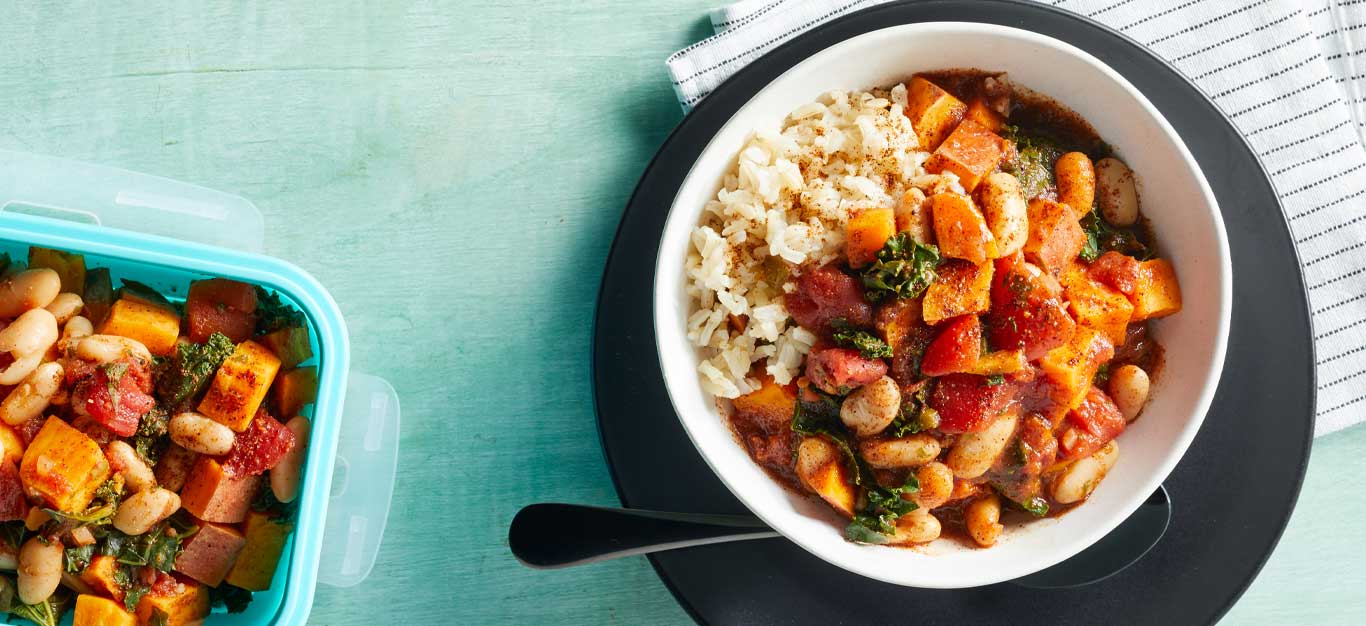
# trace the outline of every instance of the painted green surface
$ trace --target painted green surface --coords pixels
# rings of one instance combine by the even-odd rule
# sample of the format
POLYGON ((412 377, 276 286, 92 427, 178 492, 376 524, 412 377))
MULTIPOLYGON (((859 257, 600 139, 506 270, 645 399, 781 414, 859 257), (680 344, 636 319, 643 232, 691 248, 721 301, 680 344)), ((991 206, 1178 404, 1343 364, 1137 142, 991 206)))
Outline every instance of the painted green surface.
MULTIPOLYGON (((390 378, 402 396, 405 420, 394 511, 380 559, 369 581, 353 590, 319 589, 312 622, 318 624, 680 624, 688 620, 641 558, 554 572, 533 572, 516 565, 505 545, 506 526, 519 506, 544 499, 614 505, 614 493, 596 441, 589 386, 589 344, 596 285, 623 202, 653 151, 681 117, 663 70, 663 57, 707 32, 702 13, 714 0, 660 3, 590 0, 579 2, 362 3, 178 2, 154 9, 144 3, 43 3, 10 8, 0 23, 0 146, 108 163, 240 193, 256 201, 268 218, 267 250, 302 265, 329 286, 349 321, 358 367, 390 378)), ((1363 536, 1366 427, 1318 443, 1298 512, 1270 564, 1225 624, 1349 624, 1366 616, 1366 540, 1363 536)), ((1238 520, 1209 520, 1237 533, 1238 520)))

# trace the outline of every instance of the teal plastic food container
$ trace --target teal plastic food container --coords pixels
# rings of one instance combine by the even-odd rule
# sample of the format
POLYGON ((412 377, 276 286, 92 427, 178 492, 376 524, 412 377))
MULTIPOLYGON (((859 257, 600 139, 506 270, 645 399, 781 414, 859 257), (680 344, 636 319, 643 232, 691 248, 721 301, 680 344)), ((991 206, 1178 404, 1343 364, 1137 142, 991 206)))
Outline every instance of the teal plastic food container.
POLYGON ((174 298, 182 298, 192 279, 224 277, 262 285, 305 312, 310 328, 319 380, 318 398, 312 410, 313 426, 300 494, 298 522, 269 590, 256 593, 248 611, 239 614, 213 613, 205 626, 301 626, 306 623, 317 582, 347 588, 365 579, 377 554, 387 518, 397 455, 399 403, 392 386, 382 379, 351 370, 347 329, 335 301, 315 279, 293 264, 259 254, 265 229, 259 209, 243 198, 163 178, 51 157, 0 150, 0 251, 23 260, 30 244, 84 254, 88 267, 109 267, 115 280, 127 278, 147 283, 174 298))

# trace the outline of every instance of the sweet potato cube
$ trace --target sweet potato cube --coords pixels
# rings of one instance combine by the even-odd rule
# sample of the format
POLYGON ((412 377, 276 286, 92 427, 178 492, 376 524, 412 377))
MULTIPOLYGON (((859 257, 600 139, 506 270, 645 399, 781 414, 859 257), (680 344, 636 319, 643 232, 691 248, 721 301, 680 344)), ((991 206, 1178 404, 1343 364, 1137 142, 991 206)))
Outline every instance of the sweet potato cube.
POLYGON ((1039 364, 1052 388, 1050 397, 1060 407, 1069 410, 1078 406, 1085 397, 1100 366, 1114 357, 1114 347, 1101 331, 1085 326, 1079 326, 1069 342, 1050 351, 1041 358, 1039 364))
POLYGON ((907 85, 907 102, 906 113, 917 135, 922 150, 931 151, 938 147, 950 133, 961 121, 968 108, 966 104, 938 86, 923 77, 915 76, 907 85))
POLYGON ((938 246, 943 256, 964 259, 975 264, 979 264, 997 256, 997 246, 982 214, 967 196, 953 193, 939 193, 929 198, 938 246))
POLYGON ((260 476, 229 476, 215 459, 202 455, 191 469, 180 495, 182 507, 195 516, 205 521, 228 524, 242 522, 260 485, 260 476))
POLYGON ((20 468, 20 474, 29 496, 39 498, 50 508, 72 512, 84 511, 92 500, 95 490, 110 476, 110 467, 99 445, 85 434, 56 417, 49 417, 24 453, 20 468))
POLYGON ((269 349, 252 341, 244 341, 236 346, 235 351, 225 359, 219 368, 204 398, 198 406, 199 412, 239 432, 246 430, 268 392, 280 366, 280 361, 269 349))
POLYGON ((285 419, 297 415, 304 406, 314 403, 318 388, 318 380, 316 367, 308 366, 290 370, 278 376, 274 384, 273 391, 275 403, 279 414, 285 419))
POLYGON ((859 268, 873 261, 876 254, 896 232, 894 211, 890 208, 874 208, 859 211, 851 216, 846 225, 846 256, 851 267, 859 268))
POLYGON ((821 437, 804 437, 799 445, 797 456, 796 472, 803 483, 832 507, 847 517, 853 517, 856 494, 851 471, 846 466, 846 460, 841 451, 832 443, 821 437))
POLYGON ((1126 330, 1133 314, 1134 306, 1125 295, 1090 278, 1082 272, 1067 277, 1062 281, 1069 310, 1079 325, 1088 326, 1102 332, 1113 345, 1121 345, 1125 342, 1126 330))
POLYGON ((136 616, 137 626, 151 626, 154 613, 158 611, 166 616, 165 626, 188 626, 201 623, 210 613, 210 605, 207 587, 191 580, 177 579, 178 584, 165 586, 160 583, 154 585, 152 591, 142 597, 137 606, 136 616))
POLYGON ((967 118, 939 146, 925 164, 926 171, 941 174, 949 172, 956 174, 964 189, 971 193, 985 176, 995 170, 1005 154, 1007 141, 976 121, 967 118))
POLYGON ((759 376, 761 385, 759 389, 733 399, 733 406, 737 414, 743 415, 766 422, 777 424, 791 419, 794 410, 796 399, 795 385, 778 385, 769 374, 764 373, 759 376))
POLYGON ((1004 129, 1006 122, 1004 116, 992 109, 984 98, 979 97, 973 99, 968 106, 965 118, 976 122, 994 133, 999 133, 1004 129))
POLYGON ((79 574, 79 579, 92 589, 122 602, 124 595, 124 590, 116 581, 115 574, 118 564, 114 556, 96 555, 92 559, 86 569, 79 574))
POLYGON ((1024 250, 1026 258, 1048 272, 1056 276, 1078 257, 1086 241, 1086 236, 1080 225, 1077 217, 1067 205, 1042 198, 1035 198, 1028 203, 1029 234, 1024 250))
POLYGON ((990 308, 990 295, 994 269, 992 261, 976 264, 956 259, 947 261, 938 268, 938 279, 927 288, 923 301, 923 318, 926 323, 936 324, 943 320, 970 313, 975 314, 985 313, 990 308))
POLYGON ((1179 312, 1182 307, 1182 298, 1179 284, 1172 264, 1164 259, 1153 259, 1141 263, 1134 293, 1131 297, 1134 305, 1133 317, 1135 321, 1162 317, 1179 312))
POLYGON ((72 626, 134 626, 136 622, 133 614, 127 612, 121 604, 107 598, 86 594, 82 594, 77 597, 75 605, 72 626))
POLYGON ((252 591, 263 591, 270 588, 273 579, 293 525, 281 522, 264 513, 253 511, 248 514, 244 529, 246 545, 225 579, 229 584, 252 591))
POLYGON ((211 587, 217 587, 223 580, 236 561, 246 544, 246 537, 234 527, 207 522, 183 544, 183 550, 175 562, 175 570, 211 587))
POLYGON ((971 368, 964 372, 967 373, 988 376, 1010 374, 1024 370, 1029 365, 1022 350, 1016 349, 1014 350, 998 350, 982 354, 971 368))
POLYGON ((3 446, 3 462, 5 462, 17 464, 21 462, 23 455, 27 447, 23 438, 15 428, 6 424, 0 423, 0 446, 3 446))
POLYGON ((164 307, 124 297, 114 303, 108 316, 99 329, 99 333, 122 336, 137 340, 146 346, 153 355, 166 356, 174 352, 180 331, 180 317, 175 311, 164 307))

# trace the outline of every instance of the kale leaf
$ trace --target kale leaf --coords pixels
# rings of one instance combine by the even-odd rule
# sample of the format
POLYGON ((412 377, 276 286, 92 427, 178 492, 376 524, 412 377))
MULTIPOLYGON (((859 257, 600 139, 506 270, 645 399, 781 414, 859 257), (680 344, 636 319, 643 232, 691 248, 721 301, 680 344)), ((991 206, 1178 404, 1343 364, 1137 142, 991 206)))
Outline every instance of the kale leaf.
POLYGON ((132 439, 132 445, 139 456, 151 466, 155 466, 163 450, 168 435, 169 413, 158 404, 140 418, 138 429, 132 439))
POLYGON ((1152 250, 1141 240, 1133 229, 1116 227, 1108 223, 1098 211, 1093 209, 1081 219, 1080 223, 1086 236, 1086 240, 1079 257, 1088 262, 1093 262, 1106 251, 1115 251, 1144 260, 1152 258, 1152 250))
POLYGON ((832 338, 838 345, 854 348, 860 351, 863 357, 870 359, 881 358, 891 358, 893 354, 892 349, 889 345, 873 334, 865 330, 854 327, 843 318, 837 318, 830 323, 834 330, 832 338))
POLYGON ((135 568, 126 564, 121 564, 114 569, 113 576, 114 582, 124 593, 124 601, 125 607, 130 613, 135 612, 140 599, 150 591, 150 585, 143 583, 135 568))
POLYGON ((811 390, 820 396, 819 401, 811 402, 799 398, 795 404, 791 425, 791 430, 802 435, 823 437, 835 444, 849 460, 850 465, 853 469, 855 484, 863 484, 863 473, 860 468, 861 462, 851 445, 850 438, 839 417, 840 401, 835 397, 811 390))
POLYGON ((938 412, 933 408, 929 406, 928 400, 933 383, 929 381, 913 393, 903 395, 903 402, 897 416, 889 426, 887 432, 893 437, 898 438, 938 427, 940 418, 938 412))
POLYGON ((195 396, 204 389, 223 361, 236 349, 231 339, 219 333, 213 333, 204 344, 182 343, 177 346, 176 354, 161 379, 157 392, 159 399, 168 406, 175 406, 195 396))
POLYGON ((15 617, 26 619, 40 626, 58 626, 64 615, 70 607, 72 596, 64 589, 60 587, 45 601, 35 604, 24 604, 18 599, 16 586, 12 579, 5 577, 0 577, 0 612, 6 612, 15 617))
POLYGON ((252 599, 252 593, 245 589, 226 583, 222 583, 217 587, 210 587, 209 592, 210 606, 216 607, 221 606, 225 608, 228 613, 239 613, 245 611, 252 599))
POLYGON ((143 534, 130 536, 115 529, 110 529, 99 551, 102 555, 114 557, 121 564, 136 567, 147 566, 165 572, 170 572, 183 548, 182 543, 198 531, 198 526, 173 517, 143 534))
POLYGON ((912 298, 921 295, 937 278, 936 269, 942 260, 938 250, 934 245, 925 245, 915 241, 908 232, 902 232, 890 238, 881 250, 877 252, 875 262, 863 271, 862 276, 866 297, 873 302, 878 302, 890 295, 899 298, 912 298))
POLYGON ((845 537, 851 541, 863 543, 886 543, 896 531, 896 522, 900 517, 920 508, 913 501, 903 498, 903 495, 910 495, 919 492, 919 484, 914 474, 910 474, 902 485, 893 487, 869 486, 865 492, 866 506, 855 515, 853 522, 846 528, 845 537))
POLYGON ((88 567, 95 554, 96 546, 93 544, 89 545, 69 548, 64 549, 65 571, 70 574, 80 574, 88 567))
MULTIPOLYGON (((259 490, 250 507, 254 511, 267 514, 272 522, 284 525, 292 524, 297 517, 298 509, 298 498, 289 503, 282 503, 275 497, 272 489, 266 488, 259 490)), ((263 478, 263 482, 268 482, 269 472, 263 478)))
POLYGON ((287 328, 302 327, 306 326, 306 320, 303 314, 295 308, 285 303, 277 293, 268 291, 257 285, 257 315, 256 334, 264 334, 287 328))

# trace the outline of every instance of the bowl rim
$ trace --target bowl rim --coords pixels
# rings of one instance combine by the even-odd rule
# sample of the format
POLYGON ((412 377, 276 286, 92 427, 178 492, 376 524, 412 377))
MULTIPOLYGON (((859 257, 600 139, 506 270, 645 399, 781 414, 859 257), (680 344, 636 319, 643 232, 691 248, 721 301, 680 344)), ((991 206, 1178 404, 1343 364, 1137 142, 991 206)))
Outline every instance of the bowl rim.
MULTIPOLYGON (((1018 39, 1027 44, 1049 47, 1086 63, 1121 89, 1158 127, 1176 150, 1185 169, 1191 172, 1206 207, 1213 213, 1212 223, 1218 243, 1217 255, 1219 274, 1218 314, 1213 351, 1190 417, 1156 468, 1105 524, 1096 525, 1064 547, 1020 566, 995 568, 967 582, 944 583, 902 572, 872 571, 822 548, 825 542, 799 540, 788 521, 802 513, 772 512, 752 506, 744 485, 718 468, 718 463, 700 442, 679 402, 662 338, 678 332, 673 327, 674 318, 660 314, 677 295, 665 288, 679 284, 660 280, 663 269, 682 268, 682 260, 665 259, 671 251, 664 241, 676 211, 685 209, 689 215, 700 215, 701 208, 677 207, 678 197, 696 172, 700 158, 693 162, 679 184, 661 233, 653 277, 652 315, 657 355, 669 401, 691 443, 715 476, 752 513, 807 552, 846 571, 888 583, 921 588, 969 588, 1012 580, 1057 564, 1094 544, 1128 518, 1173 470, 1185 454, 1204 421, 1220 381, 1226 355, 1232 304, 1232 271, 1231 254, 1220 207, 1200 167, 1183 140, 1157 108, 1123 76, 1091 54, 1062 40, 1013 27, 980 22, 935 21, 890 25, 841 40, 796 63, 768 82, 727 118, 715 134, 704 143, 698 155, 704 155, 734 119, 745 115, 762 95, 804 67, 873 40, 914 35, 920 32, 952 30, 972 35, 1018 39)), ((695 378, 695 366, 687 370, 695 378)), ((710 413, 720 417, 720 410, 710 413)))

